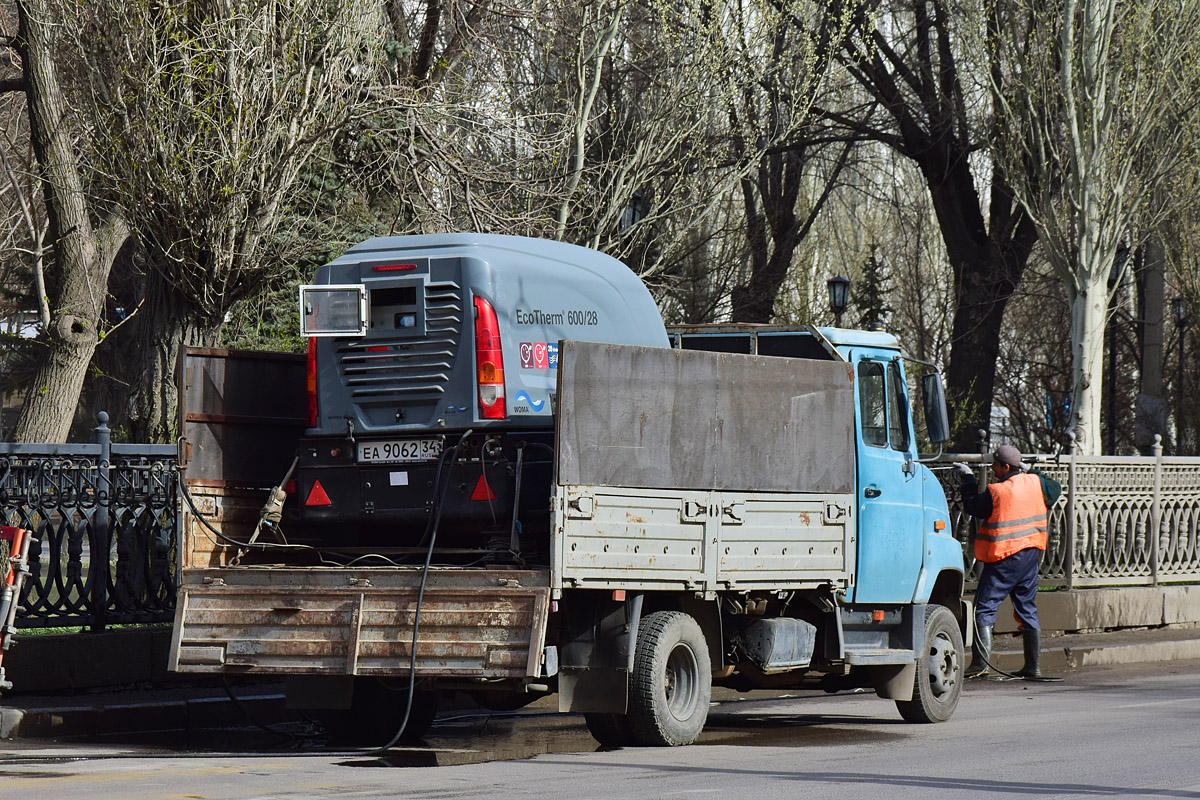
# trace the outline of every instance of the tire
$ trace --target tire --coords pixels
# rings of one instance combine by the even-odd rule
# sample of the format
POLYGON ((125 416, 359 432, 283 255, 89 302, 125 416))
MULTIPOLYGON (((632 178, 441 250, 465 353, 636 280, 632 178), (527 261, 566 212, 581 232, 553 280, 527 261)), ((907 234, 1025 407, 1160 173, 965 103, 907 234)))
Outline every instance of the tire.
MULTIPOLYGON (((379 746, 386 744, 395 734, 404 716, 407 700, 407 685, 402 688, 387 686, 375 679, 357 678, 355 682, 354 693, 350 710, 321 710, 310 712, 311 716, 325 727, 332 743, 379 746)), ((436 716, 439 693, 416 690, 413 697, 413 707, 398 743, 409 744, 417 742, 428 732, 436 716)))
POLYGON ((639 625, 633 672, 630 678, 629 712, 626 716, 634 743, 645 746, 679 746, 692 743, 698 738, 706 722, 711 694, 711 664, 704 634, 696 621, 685 613, 661 610, 643 617, 639 625))
POLYGON ((585 712, 584 717, 589 731, 595 740, 601 745, 609 747, 625 747, 636 743, 626 715, 613 713, 585 712))
POLYGON ((951 717, 958 703, 964 680, 965 657, 963 641, 957 620, 948 608, 938 605, 928 605, 925 612, 924 629, 926 658, 918 660, 912 699, 908 701, 896 701, 897 708, 905 720, 916 723, 944 722, 951 717))

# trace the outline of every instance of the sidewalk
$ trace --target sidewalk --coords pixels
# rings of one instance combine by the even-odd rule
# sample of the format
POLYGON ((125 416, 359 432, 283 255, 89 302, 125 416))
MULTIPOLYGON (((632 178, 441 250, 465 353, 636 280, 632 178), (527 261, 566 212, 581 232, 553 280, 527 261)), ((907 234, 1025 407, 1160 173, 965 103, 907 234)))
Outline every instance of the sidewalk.
MULTIPOLYGON (((258 683, 233 686, 237 704, 220 687, 186 686, 145 690, 84 692, 67 695, 18 693, 0 697, 0 738, 91 737, 103 735, 205 730, 248 726, 247 713, 256 722, 269 725, 296 719, 296 714, 285 709, 281 683, 258 683)), ((1178 660, 1200 660, 1200 628, 1159 628, 1087 634, 1045 635, 1042 642, 1042 670, 1049 675, 1061 675, 1089 667, 1113 664, 1168 662, 1178 660)), ((1008 672, 1020 669, 1024 661, 1019 637, 997 634, 993 655, 996 666, 1008 672)))
MULTIPOLYGON (((1043 635, 1042 644, 1041 670, 1052 674, 1101 665, 1162 662, 1200 659, 1200 628, 1155 628, 1138 630, 1119 630, 1099 633, 1077 634, 1043 635)), ((993 649, 993 661, 998 668, 1010 672, 1020 669, 1024 662, 1021 639, 1017 634, 1003 635, 997 633, 993 649)))

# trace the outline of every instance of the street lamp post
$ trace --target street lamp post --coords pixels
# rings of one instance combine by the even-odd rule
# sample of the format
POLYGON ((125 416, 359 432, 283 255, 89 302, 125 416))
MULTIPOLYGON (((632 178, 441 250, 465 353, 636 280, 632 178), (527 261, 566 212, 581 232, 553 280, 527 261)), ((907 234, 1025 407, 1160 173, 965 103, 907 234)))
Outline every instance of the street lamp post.
POLYGON ((1189 320, 1190 310, 1186 299, 1180 295, 1175 295, 1171 302, 1172 314, 1176 323, 1176 329, 1178 342, 1176 432, 1176 454, 1181 454, 1185 429, 1184 422, 1184 343, 1185 333, 1189 320))
POLYGON ((848 305, 849 300, 850 280, 842 276, 836 276, 829 279, 827 283, 830 306, 834 314, 836 327, 841 327, 841 317, 848 305))

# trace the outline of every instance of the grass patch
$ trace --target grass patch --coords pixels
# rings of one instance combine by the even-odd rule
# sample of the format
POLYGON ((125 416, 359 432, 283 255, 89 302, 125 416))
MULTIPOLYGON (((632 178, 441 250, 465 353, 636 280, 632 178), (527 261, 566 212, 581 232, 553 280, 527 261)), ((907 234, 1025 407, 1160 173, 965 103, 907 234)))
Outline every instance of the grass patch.
MULTIPOLYGON (((18 629, 21 637, 44 635, 71 635, 91 632, 87 626, 53 627, 31 627, 25 628, 19 627, 18 619, 18 629)), ((172 628, 172 623, 147 623, 143 624, 123 624, 106 626, 105 631, 122 631, 168 629, 172 628)))

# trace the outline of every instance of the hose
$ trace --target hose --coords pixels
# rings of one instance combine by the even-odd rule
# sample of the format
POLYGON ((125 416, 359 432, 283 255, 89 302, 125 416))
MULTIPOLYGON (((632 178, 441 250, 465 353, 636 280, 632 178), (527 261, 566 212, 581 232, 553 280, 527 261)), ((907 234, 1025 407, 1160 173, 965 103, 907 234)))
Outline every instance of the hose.
POLYGON ((372 755, 384 754, 401 739, 407 726, 415 694, 417 648, 421 610, 429 571, 445 499, 450 483, 449 476, 472 430, 468 429, 449 452, 449 459, 444 452, 435 478, 434 494, 436 498, 436 504, 431 514, 423 540, 428 537, 429 541, 423 568, 414 612, 413 631, 410 651, 409 680, 406 705, 404 715, 396 732, 388 742, 380 747, 367 752, 372 755))
MULTIPOLYGON (((1004 676, 1008 680, 1021 680, 1031 682, 1063 682, 1064 678, 1054 678, 1039 676, 1027 676, 1005 672, 994 665, 985 657, 981 655, 980 659, 989 671, 1004 676)), ((972 614, 972 626, 976 637, 979 637, 979 628, 976 617, 972 614)))

